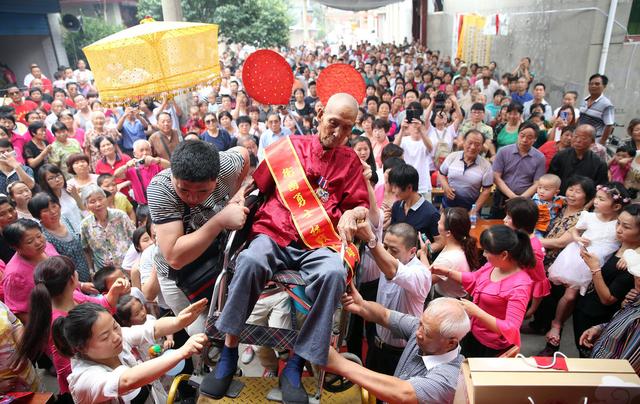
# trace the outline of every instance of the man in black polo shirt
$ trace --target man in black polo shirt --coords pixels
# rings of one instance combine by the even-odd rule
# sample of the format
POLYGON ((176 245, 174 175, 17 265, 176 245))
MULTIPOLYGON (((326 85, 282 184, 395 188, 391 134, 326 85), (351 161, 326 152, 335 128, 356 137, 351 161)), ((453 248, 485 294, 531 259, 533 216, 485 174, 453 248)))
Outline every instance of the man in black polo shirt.
POLYGON ((559 176, 562 181, 561 189, 560 193, 564 195, 567 187, 567 180, 574 175, 581 175, 592 179, 597 186, 608 181, 608 172, 606 163, 589 149, 595 141, 595 128, 589 124, 584 124, 577 127, 572 138, 571 147, 558 152, 553 158, 550 164, 548 172, 559 176))
POLYGON ((388 179, 392 191, 398 200, 393 205, 391 211, 391 224, 400 223, 407 223, 414 227, 418 232, 425 234, 432 242, 438 234, 438 229, 439 213, 432 204, 424 199, 417 191, 418 190, 419 176, 417 170, 412 166, 407 164, 403 164, 392 169, 389 173, 388 179))

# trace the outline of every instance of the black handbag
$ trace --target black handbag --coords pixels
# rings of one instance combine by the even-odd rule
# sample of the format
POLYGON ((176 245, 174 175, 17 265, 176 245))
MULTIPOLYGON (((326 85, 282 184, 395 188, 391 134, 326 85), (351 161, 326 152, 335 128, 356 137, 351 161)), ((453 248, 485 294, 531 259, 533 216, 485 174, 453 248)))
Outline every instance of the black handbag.
MULTIPOLYGON (((191 303, 196 302, 204 298, 211 299, 213 293, 216 280, 221 271, 223 263, 224 246, 226 238, 226 231, 218 235, 204 252, 204 253, 190 263, 185 265, 179 270, 169 268, 168 277, 175 281, 176 285, 186 296, 191 303)), ((188 219, 190 216, 190 208, 186 206, 183 222, 186 235, 188 219)))

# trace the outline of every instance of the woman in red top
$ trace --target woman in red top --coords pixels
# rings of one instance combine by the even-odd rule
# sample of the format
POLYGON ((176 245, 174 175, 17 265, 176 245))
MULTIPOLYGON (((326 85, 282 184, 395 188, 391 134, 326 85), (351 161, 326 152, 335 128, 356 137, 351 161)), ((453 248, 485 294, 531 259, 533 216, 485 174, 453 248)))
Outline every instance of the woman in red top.
POLYGON ((472 320, 471 332, 461 342, 462 354, 467 357, 496 357, 513 345, 520 345, 520 331, 531 293, 532 281, 526 268, 533 268, 536 263, 529 236, 524 232, 517 230, 515 231, 504 225, 497 225, 483 231, 480 240, 487 263, 475 272, 461 272, 448 268, 436 266, 432 268, 432 275, 441 275, 460 283, 469 294, 474 301, 460 300, 472 320))
MULTIPOLYGON (((126 166, 127 162, 132 159, 127 155, 118 151, 115 140, 113 138, 106 136, 100 136, 94 142, 94 146, 99 150, 101 157, 96 163, 95 174, 109 174, 114 175, 116 169, 122 166, 126 166)), ((124 178, 116 178, 116 182, 118 185, 118 190, 128 196, 130 186, 130 182, 124 178)))

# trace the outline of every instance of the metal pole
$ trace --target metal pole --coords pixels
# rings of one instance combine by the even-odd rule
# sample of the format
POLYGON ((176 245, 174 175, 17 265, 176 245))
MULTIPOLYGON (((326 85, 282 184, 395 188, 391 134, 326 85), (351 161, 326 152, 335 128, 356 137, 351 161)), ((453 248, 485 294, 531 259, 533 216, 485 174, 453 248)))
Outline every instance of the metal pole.
POLYGON ((615 17, 618 1, 619 0, 611 0, 604 37, 598 70, 598 74, 604 74, 605 72, 609 48, 612 34, 613 25, 615 21, 615 17))
POLYGON ((180 0, 162 0, 161 2, 162 6, 163 20, 166 21, 183 21, 183 15, 180 0))

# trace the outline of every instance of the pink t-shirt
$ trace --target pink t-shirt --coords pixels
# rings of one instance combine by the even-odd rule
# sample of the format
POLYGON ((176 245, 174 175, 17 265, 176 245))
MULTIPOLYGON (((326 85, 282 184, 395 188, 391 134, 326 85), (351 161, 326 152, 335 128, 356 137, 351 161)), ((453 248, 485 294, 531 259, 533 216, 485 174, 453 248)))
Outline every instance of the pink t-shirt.
MULTIPOLYGON (((56 370, 60 393, 61 394, 69 392, 69 387, 67 378, 71 373, 71 363, 69 358, 59 353, 55 347, 51 333, 50 334, 48 344, 48 352, 52 353, 53 362, 56 370)), ((89 303, 96 303, 106 308, 112 315, 116 310, 112 308, 104 296, 96 297, 85 295, 80 290, 74 290, 73 295, 73 299, 76 304, 89 303)), ((53 308, 51 324, 58 318, 68 315, 67 313, 53 308)))
POLYGON ((125 173, 125 178, 131 182, 131 187, 134 193, 134 199, 140 204, 147 204, 147 200, 145 195, 145 191, 152 178, 162 170, 162 167, 158 164, 152 164, 148 166, 141 165, 136 168, 132 167, 128 168, 125 173), (136 172, 138 169, 143 182, 141 183, 138 175, 136 172))
MULTIPOLYGON (((4 302, 14 314, 29 313, 29 301, 31 290, 35 287, 34 278, 34 274, 35 266, 25 260, 16 252, 11 260, 7 263, 2 282, 2 286, 5 294, 4 298, 4 302)), ((46 255, 50 257, 59 255, 54 246, 47 242, 45 248, 46 255)))
POLYGON ((536 263, 535 267, 526 270, 533 282, 532 289, 532 296, 535 298, 541 298, 550 294, 551 287, 544 268, 544 263, 545 251, 540 240, 536 237, 531 237, 531 245, 536 259, 536 263))
POLYGON ((610 174, 611 178, 611 181, 619 182, 624 183, 628 172, 629 172, 630 168, 630 164, 625 167, 620 166, 622 165, 612 163, 609 167, 610 174))
POLYGON ((505 349, 513 345, 521 346, 520 330, 531 294, 532 280, 526 271, 519 271, 497 282, 491 281, 491 274, 494 268, 491 264, 487 263, 475 272, 462 272, 462 286, 473 297, 473 302, 490 315, 496 318, 500 334, 497 334, 489 329, 474 317, 471 318, 471 331, 476 339, 484 345, 495 350, 505 349))

